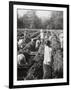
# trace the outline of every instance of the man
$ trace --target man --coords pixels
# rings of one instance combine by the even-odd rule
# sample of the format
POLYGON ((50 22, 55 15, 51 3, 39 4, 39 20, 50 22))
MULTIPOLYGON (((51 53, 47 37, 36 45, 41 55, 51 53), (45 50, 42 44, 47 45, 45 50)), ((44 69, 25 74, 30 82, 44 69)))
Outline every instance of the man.
POLYGON ((29 49, 30 51, 34 51, 35 49, 35 42, 32 38, 31 40, 32 41, 27 44, 26 45, 23 49, 24 50, 29 49))
POLYGON ((18 54, 17 59, 17 60, 18 65, 21 65, 26 64, 26 59, 24 55, 22 54, 18 54))
POLYGON ((51 73, 52 73, 51 64, 51 53, 52 49, 50 45, 51 44, 49 40, 45 43, 44 50, 44 55, 43 68, 43 79, 48 79, 52 78, 51 73))
POLYGON ((38 51, 40 44, 40 40, 36 40, 36 44, 35 47, 38 51))
POLYGON ((40 36, 41 42, 43 42, 44 36, 43 30, 41 28, 40 32, 40 36))
POLYGON ((63 34, 62 32, 59 36, 60 41, 61 45, 61 48, 63 48, 63 34))
POLYGON ((18 43, 18 47, 21 48, 22 48, 23 39, 19 39, 18 43))

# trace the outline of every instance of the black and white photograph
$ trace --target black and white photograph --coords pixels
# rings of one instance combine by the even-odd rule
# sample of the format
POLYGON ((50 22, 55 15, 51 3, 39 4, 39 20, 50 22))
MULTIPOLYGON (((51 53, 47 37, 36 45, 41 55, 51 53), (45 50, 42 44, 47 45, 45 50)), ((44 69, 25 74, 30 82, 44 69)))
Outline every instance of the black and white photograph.
POLYGON ((59 78, 63 78, 63 36, 64 38, 63 31, 63 11, 49 11, 31 10, 17 9, 17 80, 29 80, 48 79, 59 78))
POLYGON ((48 6, 48 3, 47 6, 48 7, 35 5, 14 5, 13 8, 13 38, 14 36, 13 43, 13 77, 14 85, 25 85, 44 84, 59 83, 67 82, 67 8, 59 7, 48 6))

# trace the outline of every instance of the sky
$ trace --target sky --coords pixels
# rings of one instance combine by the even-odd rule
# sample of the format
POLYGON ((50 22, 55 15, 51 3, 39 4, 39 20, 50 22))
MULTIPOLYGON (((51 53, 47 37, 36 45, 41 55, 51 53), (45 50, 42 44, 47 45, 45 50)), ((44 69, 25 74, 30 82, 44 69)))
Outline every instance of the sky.
MULTIPOLYGON (((37 16, 43 20, 48 19, 50 19, 52 11, 38 11, 37 9, 36 14, 37 16)), ((18 8, 18 13, 19 17, 21 17, 25 14, 27 14, 25 13, 29 10, 19 9, 18 8)))

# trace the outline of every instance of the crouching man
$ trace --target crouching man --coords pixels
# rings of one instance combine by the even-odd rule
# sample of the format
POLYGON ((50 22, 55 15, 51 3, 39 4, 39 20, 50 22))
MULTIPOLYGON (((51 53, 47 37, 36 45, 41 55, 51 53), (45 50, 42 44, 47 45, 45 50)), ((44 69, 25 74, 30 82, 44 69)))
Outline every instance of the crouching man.
POLYGON ((27 64, 26 61, 26 59, 24 55, 23 54, 19 54, 17 57, 17 64, 20 65, 27 64))
POLYGON ((47 40, 44 46, 44 55, 43 68, 43 79, 51 79, 52 77, 52 71, 51 58, 51 53, 52 49, 50 45, 51 43, 48 39, 48 42, 47 40))

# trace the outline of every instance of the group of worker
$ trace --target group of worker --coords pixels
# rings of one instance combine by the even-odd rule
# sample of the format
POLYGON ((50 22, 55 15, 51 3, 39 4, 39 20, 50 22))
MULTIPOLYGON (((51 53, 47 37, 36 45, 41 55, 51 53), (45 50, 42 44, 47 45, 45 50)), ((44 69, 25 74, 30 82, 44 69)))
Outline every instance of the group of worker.
MULTIPOLYGON (((44 58, 43 63, 43 79, 48 79, 52 78, 52 61, 53 63, 51 56, 52 58, 52 51, 53 51, 51 39, 52 41, 53 37, 51 33, 50 32, 49 30, 48 36, 46 33, 45 37, 42 29, 40 31, 40 39, 37 39, 35 43, 33 38, 32 40, 31 38, 31 42, 28 44, 31 48, 33 43, 33 47, 34 45, 36 46, 32 49, 35 49, 36 48, 38 53, 39 53, 39 49, 42 48, 39 46, 42 46, 44 50, 43 51, 44 58), (37 48, 38 48, 38 49, 37 50, 37 48)), ((24 63, 25 64, 27 64, 26 59, 24 54, 20 53, 19 55, 18 53, 18 64, 20 65, 24 63)), ((63 34, 62 32, 59 36, 60 46, 62 50, 63 48, 63 34)), ((23 39, 21 39, 18 41, 18 45, 22 48, 23 39)), ((30 48, 29 47, 27 48, 26 46, 24 50, 27 49, 29 50, 30 48)), ((57 37, 55 35, 54 41, 57 37)), ((54 46, 55 46, 55 45, 54 44, 54 46)), ((41 51, 40 52, 41 54, 41 51)))

